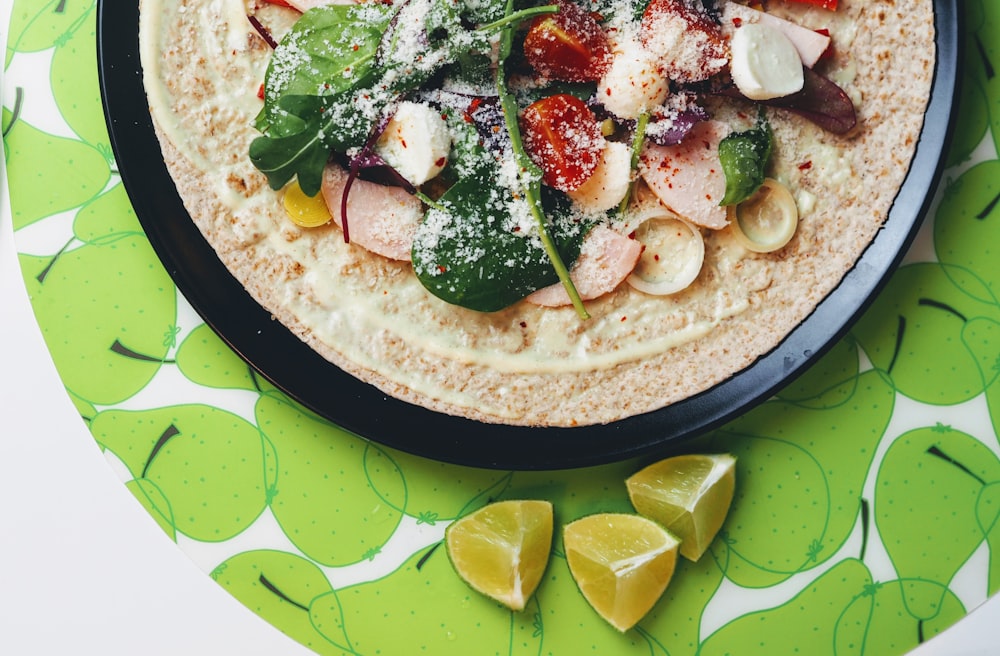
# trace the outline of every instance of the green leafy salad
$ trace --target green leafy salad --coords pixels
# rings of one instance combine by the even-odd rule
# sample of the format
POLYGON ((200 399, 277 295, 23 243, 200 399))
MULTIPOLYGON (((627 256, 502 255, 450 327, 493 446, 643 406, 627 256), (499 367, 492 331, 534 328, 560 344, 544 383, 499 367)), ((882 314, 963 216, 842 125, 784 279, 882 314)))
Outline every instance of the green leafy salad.
MULTIPOLYGON (((560 285, 581 317, 587 317, 584 301, 593 296, 572 273, 596 226, 620 226, 646 182, 665 210, 694 226, 694 233, 734 223, 732 210, 763 191, 773 138, 763 106, 781 107, 838 134, 854 128, 854 107, 840 88, 810 69, 830 40, 814 40, 813 53, 803 51, 796 40, 798 26, 756 19, 765 13, 738 3, 705 0, 558 0, 550 5, 511 0, 400 0, 307 6, 288 0, 304 12, 277 44, 262 24, 250 19, 274 48, 263 84, 263 103, 248 156, 275 190, 298 184, 305 197, 322 197, 350 240, 350 224, 366 219, 360 211, 347 212, 350 193, 365 181, 403 190, 419 201, 421 210, 409 251, 414 273, 429 292, 450 303, 486 313, 503 309, 548 286, 560 285), (724 130, 710 154, 720 165, 698 171, 687 137, 714 120, 708 108, 721 100, 753 107, 742 126, 724 130), (669 172, 688 166, 692 196, 710 199, 711 222, 662 189, 682 186, 669 172), (754 61, 761 48, 780 48, 777 68, 754 61), (330 166, 346 172, 346 182, 333 191, 325 188, 330 166), (720 176, 719 193, 700 191, 712 175, 720 176), (749 24, 767 27, 762 34, 750 33, 749 24)), ((638 261, 640 247, 622 258, 631 259, 612 284, 622 284, 638 261)), ((637 239, 633 225, 624 239, 637 239)))

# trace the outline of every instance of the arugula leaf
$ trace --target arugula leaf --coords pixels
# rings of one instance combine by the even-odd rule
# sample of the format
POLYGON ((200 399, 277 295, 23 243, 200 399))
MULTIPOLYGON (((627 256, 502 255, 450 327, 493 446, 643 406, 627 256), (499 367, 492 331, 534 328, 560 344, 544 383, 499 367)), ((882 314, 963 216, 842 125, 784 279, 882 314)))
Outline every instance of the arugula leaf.
POLYGON ((352 92, 348 90, 331 96, 289 95, 281 97, 280 108, 298 121, 304 126, 299 131, 281 136, 261 136, 250 143, 249 154, 251 161, 268 179, 269 185, 274 189, 279 189, 297 175, 302 192, 312 197, 320 191, 324 167, 332 150, 342 151, 364 144, 373 124, 351 100, 352 92))
POLYGON ((300 131, 303 126, 294 115, 290 116, 281 106, 281 98, 290 95, 326 96, 371 84, 376 72, 375 58, 382 35, 391 17, 392 8, 387 5, 369 3, 364 5, 332 5, 320 7, 303 14, 274 51, 265 74, 265 105, 256 118, 256 127, 260 132, 274 136, 288 136, 300 131))
MULTIPOLYGON (((508 191, 493 185, 495 171, 485 169, 476 174, 462 179, 449 189, 426 214, 416 233, 411 254, 415 275, 430 292, 447 302, 481 312, 498 311, 520 300, 535 290, 558 282, 559 278, 537 235, 524 234, 514 229, 518 224, 510 211, 520 203, 524 212, 529 213, 524 200, 516 201, 504 196, 508 191), (493 189, 489 198, 484 198, 484 190, 493 189)), ((563 260, 570 263, 578 257, 587 228, 573 219, 565 202, 561 208, 555 194, 546 197, 547 213, 550 219, 549 229, 563 260)))
POLYGON ((726 136, 719 144, 718 151, 722 167, 726 177, 726 192, 719 205, 736 204, 751 196, 763 184, 765 177, 765 170, 769 160, 772 148, 772 134, 763 112, 760 112, 756 126, 751 129, 726 136))

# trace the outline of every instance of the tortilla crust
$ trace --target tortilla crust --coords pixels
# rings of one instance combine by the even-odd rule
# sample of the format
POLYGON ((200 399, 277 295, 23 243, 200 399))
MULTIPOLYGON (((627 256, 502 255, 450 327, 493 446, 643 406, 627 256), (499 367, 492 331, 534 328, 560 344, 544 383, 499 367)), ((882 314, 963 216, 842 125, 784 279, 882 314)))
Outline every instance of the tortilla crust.
MULTIPOLYGON (((587 305, 593 319, 582 323, 571 308, 543 309, 524 303, 488 316, 448 305, 420 289, 408 263, 392 262, 345 243, 338 228, 299 229, 284 217, 280 197, 245 157, 260 103, 255 94, 271 51, 238 13, 252 10, 279 35, 287 26, 288 12, 266 4, 258 8, 199 0, 181 0, 168 6, 160 0, 142 0, 142 59, 151 112, 167 166, 191 217, 227 267, 259 303, 328 361, 392 396, 440 412, 482 421, 520 425, 574 426, 606 423, 661 408, 721 383, 774 348, 836 287, 880 229, 909 167, 920 131, 934 70, 933 8, 931 0, 903 0, 875 5, 857 0, 840 0, 835 57, 822 68, 855 99, 860 127, 852 136, 836 137, 778 110, 768 112, 775 135, 774 176, 786 181, 804 207, 798 231, 789 246, 774 254, 735 253, 728 230, 706 235, 706 265, 692 288, 672 297, 649 297, 626 286, 587 305)), ((829 13, 790 4, 782 7, 808 26, 822 27, 829 13)))

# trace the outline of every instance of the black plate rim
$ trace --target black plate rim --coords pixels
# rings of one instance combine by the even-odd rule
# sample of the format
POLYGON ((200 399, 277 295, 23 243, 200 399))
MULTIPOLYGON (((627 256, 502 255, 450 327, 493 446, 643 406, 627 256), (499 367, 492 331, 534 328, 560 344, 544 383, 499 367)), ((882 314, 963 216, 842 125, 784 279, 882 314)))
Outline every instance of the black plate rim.
POLYGON ((185 298, 206 323, 258 373, 310 411, 355 434, 382 445, 438 461, 481 468, 512 470, 554 470, 591 466, 661 453, 723 424, 772 396, 831 348, 870 305, 905 254, 931 204, 950 140, 958 95, 961 14, 957 0, 935 0, 937 58, 931 95, 915 157, 885 224, 851 271, 805 320, 776 347, 743 370, 706 391, 658 410, 604 425, 563 428, 541 428, 488 424, 431 411, 389 396, 333 366, 271 317, 227 270, 187 214, 162 159, 150 119, 142 82, 138 37, 138 0, 130 7, 98 0, 97 41, 99 81, 106 123, 125 190, 155 252, 185 298))

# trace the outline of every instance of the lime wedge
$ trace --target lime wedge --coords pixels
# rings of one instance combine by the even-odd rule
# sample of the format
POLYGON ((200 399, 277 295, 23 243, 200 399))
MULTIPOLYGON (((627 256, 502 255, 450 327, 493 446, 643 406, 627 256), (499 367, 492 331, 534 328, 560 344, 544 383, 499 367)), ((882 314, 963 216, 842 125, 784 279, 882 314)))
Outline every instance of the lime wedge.
POLYGON ((494 599, 513 610, 522 610, 540 582, 549 558, 553 531, 553 510, 551 502, 538 500, 513 500, 492 503, 454 522, 446 529, 445 538, 447 552, 455 570, 473 589, 494 599))
POLYGON ((723 524, 732 500, 735 486, 735 458, 728 454, 713 455, 685 455, 668 458, 648 466, 625 480, 630 499, 637 512, 660 523, 683 540, 680 551, 683 556, 696 562, 706 550, 723 524))
POLYGON ((647 614, 664 592, 673 574, 676 563, 679 540, 660 525, 646 518, 634 514, 604 513, 584 517, 564 526, 564 547, 570 571, 584 597, 599 615, 622 633, 631 628, 647 614))

